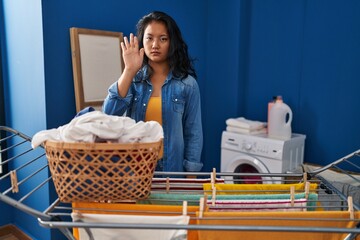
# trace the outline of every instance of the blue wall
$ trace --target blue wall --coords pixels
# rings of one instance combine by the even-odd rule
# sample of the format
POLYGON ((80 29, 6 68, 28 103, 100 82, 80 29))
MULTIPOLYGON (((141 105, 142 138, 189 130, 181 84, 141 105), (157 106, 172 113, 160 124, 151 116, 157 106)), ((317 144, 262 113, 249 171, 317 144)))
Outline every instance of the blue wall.
POLYGON ((324 165, 358 149, 360 145, 360 128, 359 124, 360 114, 357 110, 360 106, 360 99, 358 90, 360 86, 360 14, 360 1, 354 0, 343 1, 335 0, 318 1, 296 0, 291 1, 283 0, 272 1, 256 0, 249 3, 250 19, 249 40, 248 75, 243 86, 245 90, 242 98, 245 103, 244 108, 239 113, 253 119, 258 119, 266 121, 266 105, 273 95, 283 95, 284 99, 290 106, 294 112, 293 131, 307 134, 305 156, 305 161, 324 165))
POLYGON ((312 0, 251 0, 203 1, 199 0, 151 1, 144 0, 128 2, 113 0, 46 1, 36 0, 3 0, 6 22, 8 67, 6 73, 7 107, 7 124, 31 136, 40 130, 66 124, 75 115, 75 102, 70 51, 69 27, 77 27, 121 31, 127 35, 134 30, 138 18, 153 10, 167 11, 178 22, 189 46, 190 54, 197 59, 196 65, 201 93, 205 143, 203 152, 204 170, 208 171, 215 167, 220 169, 220 150, 221 134, 227 118, 242 116, 255 120, 266 121, 267 103, 273 95, 282 95, 294 112, 293 131, 306 134, 305 161, 324 165, 359 148, 360 144, 360 111, 360 99, 358 95, 360 72, 360 0, 312 0))
MULTIPOLYGON (((25 133, 30 136, 34 134, 40 129, 46 129, 45 93, 43 42, 41 4, 41 0, 5 0, 3 2, 4 18, 6 51, 4 53, 7 57, 4 69, 4 77, 6 121, 7 125, 25 133)), ((12 212, 7 214, 10 218, 9 222, 14 224, 27 231, 36 238, 41 239, 50 239, 50 231, 39 226, 36 218, 17 210, 7 207, 12 212)), ((38 209, 45 209, 49 204, 49 192, 45 191, 39 194, 39 199, 26 203, 38 209)), ((20 175, 28 176, 30 172, 21 171, 18 178, 23 179, 20 175)), ((32 189, 37 186, 30 186, 26 184, 23 190, 32 189)))
POLYGON ((240 105, 242 100, 239 98, 243 79, 240 78, 240 73, 239 69, 240 63, 240 58, 239 54, 240 48, 240 13, 243 9, 240 6, 240 1, 235 0, 233 1, 227 1, 228 4, 223 4, 217 1, 212 1, 208 4, 207 21, 207 32, 204 40, 199 40, 206 43, 206 57, 207 61, 204 63, 206 67, 206 79, 200 79, 203 83, 205 87, 202 93, 203 101, 203 112, 204 148, 203 155, 205 171, 210 171, 215 167, 220 171, 220 148, 221 134, 225 127, 225 120, 230 117, 237 117, 240 105))
MULTIPOLYGON (((5 53, 5 46, 4 44, 5 40, 4 35, 4 31, 1 31, 4 29, 4 25, 3 8, 1 3, 0 5, 0 30, 1 28, 0 35, 0 55, 2 63, 5 59, 6 59, 3 53, 5 53)), ((0 219, 0 226, 1 226, 8 223, 12 221, 12 215, 11 213, 13 209, 8 207, 9 206, 0 201, 0 212, 3 213, 1 218, 0 219)), ((4 104, 5 100, 3 95, 0 95, 0 124, 3 125, 5 124, 5 119, 4 112, 5 114, 4 104)), ((0 66, 0 74, 1 74, 0 78, 3 78, 3 66, 0 66)), ((3 83, 4 82, 0 81, 0 91, 3 91, 3 83)), ((0 186, 0 190, 1 192, 5 190, 3 186, 7 186, 7 184, 3 184, 5 185, 0 186)))

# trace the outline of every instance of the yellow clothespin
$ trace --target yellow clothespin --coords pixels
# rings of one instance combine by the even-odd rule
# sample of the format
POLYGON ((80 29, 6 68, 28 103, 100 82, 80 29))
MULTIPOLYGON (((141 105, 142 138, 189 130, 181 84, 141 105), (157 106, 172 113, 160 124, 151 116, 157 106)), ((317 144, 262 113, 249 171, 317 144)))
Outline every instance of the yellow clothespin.
POLYGON ((290 193, 291 207, 294 207, 295 199, 295 186, 291 186, 290 189, 290 193))
POLYGON ((348 210, 350 214, 350 219, 353 220, 354 218, 354 213, 353 200, 352 196, 348 196, 348 210))
POLYGON ((13 193, 17 193, 19 192, 18 183, 17 175, 15 170, 14 170, 10 172, 10 177, 11 181, 12 191, 13 193))

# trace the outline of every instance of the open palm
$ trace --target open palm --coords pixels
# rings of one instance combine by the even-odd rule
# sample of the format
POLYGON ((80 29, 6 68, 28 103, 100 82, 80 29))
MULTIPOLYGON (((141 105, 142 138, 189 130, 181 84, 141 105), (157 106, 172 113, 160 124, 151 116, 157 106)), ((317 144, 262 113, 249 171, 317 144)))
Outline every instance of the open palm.
POLYGON ((138 38, 131 33, 130 36, 130 42, 129 40, 125 35, 124 40, 124 42, 121 42, 122 53, 125 66, 128 69, 136 72, 141 68, 144 56, 144 50, 143 48, 139 49, 139 47, 138 38))

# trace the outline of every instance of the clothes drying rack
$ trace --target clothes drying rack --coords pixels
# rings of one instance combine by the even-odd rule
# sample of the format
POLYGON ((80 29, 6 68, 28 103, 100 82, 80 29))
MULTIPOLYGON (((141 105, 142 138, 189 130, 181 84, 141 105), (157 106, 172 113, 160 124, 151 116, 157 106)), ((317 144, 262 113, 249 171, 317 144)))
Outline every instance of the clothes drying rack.
MULTIPOLYGON (((0 165, 1 169, 0 182, 0 200, 13 207, 32 216, 42 227, 59 229, 67 239, 75 239, 73 229, 94 229, 98 228, 119 229, 185 229, 191 231, 200 231, 261 232, 332 233, 343 234, 345 239, 355 239, 360 233, 360 225, 359 212, 360 206, 359 199, 355 199, 360 183, 360 168, 358 163, 360 154, 360 149, 323 167, 309 166, 304 165, 301 169, 290 173, 232 173, 216 172, 215 168, 212 172, 177 173, 173 172, 155 172, 151 195, 174 193, 180 195, 204 195, 200 199, 182 201, 182 199, 151 199, 157 204, 161 204, 182 205, 182 214, 189 214, 193 220, 202 220, 203 211, 207 211, 206 206, 212 205, 214 198, 223 192, 230 191, 238 192, 243 190, 232 190, 216 189, 215 184, 242 185, 243 178, 247 181, 263 179, 264 184, 286 184, 309 183, 317 185, 315 191, 317 195, 316 204, 310 207, 316 212, 318 207, 323 211, 341 211, 349 214, 350 219, 354 224, 350 227, 324 227, 274 226, 251 224, 244 225, 224 224, 207 224, 201 221, 197 224, 187 225, 163 224, 100 223, 72 222, 71 212, 93 210, 82 207, 78 208, 73 204, 63 203, 56 199, 43 209, 33 205, 34 199, 39 198, 44 190, 48 191, 53 184, 44 150, 41 146, 33 150, 31 146, 31 137, 8 127, 0 126, 0 165), (211 184, 210 190, 201 189, 198 183, 195 188, 189 183, 177 183, 176 176, 186 176, 191 181, 200 183, 204 180, 211 184), (199 211, 196 215, 187 211, 187 205, 199 206, 199 211), (223 179, 231 179, 231 183, 223 179), (353 191, 348 191, 350 186, 353 191)), ((335 219, 318 219, 314 218, 313 221, 338 221, 335 219)), ((247 193, 264 190, 246 189, 247 193)), ((290 188, 290 199, 296 190, 290 188)), ((305 193, 309 193, 309 189, 304 188, 305 193)), ((137 210, 126 210, 130 213, 137 210)), ((127 202, 118 204, 130 204, 127 202)), ((128 206, 134 206, 134 202, 128 206)), ((304 208, 310 208, 307 204, 304 208)), ((251 219, 244 219, 251 222, 251 219)), ((116 211, 107 209, 106 211, 116 211)))

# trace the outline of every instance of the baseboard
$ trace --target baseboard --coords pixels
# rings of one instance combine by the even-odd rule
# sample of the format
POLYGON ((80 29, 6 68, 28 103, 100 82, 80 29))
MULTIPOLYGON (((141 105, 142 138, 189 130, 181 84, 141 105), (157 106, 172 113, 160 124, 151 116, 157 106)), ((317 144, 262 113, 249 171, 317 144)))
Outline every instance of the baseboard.
POLYGON ((0 229, 0 239, 2 239, 1 237, 4 236, 10 235, 16 238, 23 240, 32 240, 32 239, 17 227, 15 225, 9 224, 7 225, 1 226, 0 229))

